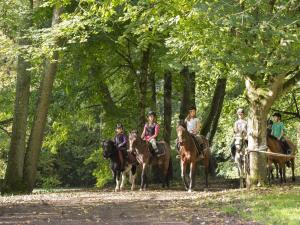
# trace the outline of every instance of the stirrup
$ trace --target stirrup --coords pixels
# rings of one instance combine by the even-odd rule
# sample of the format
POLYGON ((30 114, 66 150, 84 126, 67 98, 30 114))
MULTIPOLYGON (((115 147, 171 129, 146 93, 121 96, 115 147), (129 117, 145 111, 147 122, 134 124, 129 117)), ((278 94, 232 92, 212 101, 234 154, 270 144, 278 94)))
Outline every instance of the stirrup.
POLYGON ((181 159, 181 156, 180 155, 176 155, 176 159, 181 159))

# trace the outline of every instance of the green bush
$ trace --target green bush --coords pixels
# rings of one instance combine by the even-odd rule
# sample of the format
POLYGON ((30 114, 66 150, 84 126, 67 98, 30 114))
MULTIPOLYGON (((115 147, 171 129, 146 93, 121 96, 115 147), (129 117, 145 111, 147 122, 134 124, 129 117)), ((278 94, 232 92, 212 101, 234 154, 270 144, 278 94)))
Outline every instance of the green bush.
POLYGON ((46 189, 50 189, 59 187, 62 184, 57 175, 53 175, 55 176, 46 177, 42 177, 41 180, 41 188, 46 189))

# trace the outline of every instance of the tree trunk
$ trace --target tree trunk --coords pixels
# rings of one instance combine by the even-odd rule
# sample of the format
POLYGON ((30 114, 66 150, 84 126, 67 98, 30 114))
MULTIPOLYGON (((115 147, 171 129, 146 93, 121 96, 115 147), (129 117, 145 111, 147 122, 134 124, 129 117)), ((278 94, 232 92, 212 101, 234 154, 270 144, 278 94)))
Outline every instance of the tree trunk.
MULTIPOLYGON (((190 91, 190 105, 196 105, 195 97, 196 87, 196 83, 195 76, 196 76, 195 72, 190 72, 189 75, 190 91)), ((188 107, 190 107, 189 105, 188 107)))
POLYGON ((164 77, 164 133, 163 131, 164 136, 164 140, 169 144, 170 144, 171 134, 171 129, 172 111, 172 100, 171 95, 172 97, 172 76, 171 72, 167 71, 169 72, 165 72, 164 77))
POLYGON ((181 71, 180 73, 182 77, 183 81, 183 88, 181 102, 179 119, 182 120, 187 116, 189 110, 188 110, 191 105, 195 105, 195 73, 189 71, 188 67, 185 66, 181 71))
POLYGON ((156 83, 155 72, 154 74, 153 72, 149 74, 150 87, 151 93, 151 110, 156 111, 157 109, 156 104, 157 106, 157 102, 156 87, 156 83))
POLYGON ((209 142, 211 144, 217 129, 218 124, 221 113, 223 107, 224 97, 225 97, 227 80, 226 78, 219 78, 217 81, 215 88, 214 93, 210 106, 209 112, 206 118, 203 123, 201 131, 201 135, 208 136, 209 142))
POLYGON ((19 193, 23 191, 24 186, 22 185, 23 175, 23 170, 24 158, 26 146, 26 133, 28 113, 28 108, 30 93, 30 72, 26 70, 29 68, 29 63, 19 54, 18 59, 17 78, 16 95, 12 133, 10 147, 8 155, 8 161, 4 184, 2 189, 2 193, 19 193))
MULTIPOLYGON (((24 52, 20 52, 18 58, 17 67, 16 96, 14 110, 14 114, 11 140, 10 147, 8 155, 8 160, 4 183, 1 192, 6 194, 11 193, 19 193, 23 192, 24 186, 22 182, 23 178, 23 170, 24 158, 26 146, 26 134, 27 122, 29 106, 30 88, 31 76, 28 70, 30 67, 29 62, 26 61, 23 56, 24 52)), ((24 15, 24 25, 20 33, 19 45, 21 48, 26 45, 30 44, 30 40, 24 37, 26 30, 30 28, 32 25, 31 15, 24 15)), ((30 1, 30 14, 33 9, 33 1, 30 1)))
MULTIPOLYGON (((252 103, 250 106, 248 125, 249 132, 248 139, 248 149, 253 151, 258 150, 265 151, 267 150, 266 135, 266 129, 267 113, 262 105, 258 103, 252 103)), ((267 184, 267 172, 266 155, 261 153, 254 152, 250 152, 250 160, 249 164, 250 172, 247 177, 247 187, 256 186, 263 186, 267 184)))
MULTIPOLYGON (((47 61, 45 72, 40 85, 40 92, 37 107, 33 124, 31 132, 29 139, 26 153, 25 157, 24 170, 24 177, 23 179, 26 186, 26 192, 31 193, 34 187, 40 151, 42 146, 44 136, 44 132, 47 120, 47 116, 50 103, 51 95, 57 69, 58 61, 58 53, 59 52, 55 51, 52 59, 47 61)), ((52 26, 58 23, 61 10, 62 9, 54 8, 53 15, 52 26)))
POLYGON ((147 101, 147 89, 148 71, 150 56, 150 50, 148 47, 148 49, 142 52, 141 70, 138 78, 138 91, 139 91, 138 108, 139 113, 138 120, 138 128, 141 132, 145 123, 146 99, 147 101))

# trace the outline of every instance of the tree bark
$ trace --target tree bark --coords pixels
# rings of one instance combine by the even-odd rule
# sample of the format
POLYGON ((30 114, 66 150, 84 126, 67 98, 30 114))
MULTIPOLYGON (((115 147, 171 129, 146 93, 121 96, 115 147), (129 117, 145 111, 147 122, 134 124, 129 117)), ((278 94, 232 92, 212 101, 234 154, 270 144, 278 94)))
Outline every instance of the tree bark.
MULTIPOLYGON (((3 194, 14 193, 20 193, 24 191, 24 186, 22 182, 23 178, 23 172, 24 158, 26 147, 26 133, 28 114, 29 107, 30 89, 31 75, 29 71, 30 65, 28 61, 26 61, 23 55, 24 54, 21 50, 18 57, 17 68, 16 97, 15 101, 12 134, 8 156, 8 160, 4 183, 1 191, 3 194)), ((32 25, 31 15, 24 15, 24 26, 20 32, 20 36, 19 45, 21 49, 26 45, 30 44, 30 40, 24 37, 26 30, 30 28, 32 25)), ((30 1, 30 14, 33 9, 33 3, 34 2, 30 1)))
POLYGON ((148 76, 148 72, 150 56, 150 48, 147 49, 142 52, 141 69, 140 74, 138 74, 138 94, 139 92, 138 107, 139 112, 138 119, 138 130, 141 132, 145 123, 146 99, 147 101, 147 90, 148 76))
POLYGON ((151 93, 151 110, 156 111, 157 109, 156 104, 157 106, 157 102, 156 87, 156 83, 155 72, 154 74, 153 72, 149 74, 150 87, 151 93))
POLYGON ((195 73, 189 71, 188 67, 185 66, 181 71, 180 73, 182 77, 183 81, 183 88, 181 102, 179 119, 181 120, 185 119, 186 115, 187 115, 189 110, 188 110, 191 105, 195 105, 195 73))
MULTIPOLYGON (((250 132, 248 136, 248 149, 253 151, 258 150, 265 151, 267 150, 266 135, 266 129, 267 113, 262 105, 258 103, 252 103, 250 106, 249 118, 248 123, 248 128, 250 132)), ((249 160, 250 173, 247 177, 247 187, 256 186, 263 186, 267 184, 267 171, 266 156, 267 155, 255 152, 250 152, 250 162, 249 160)))
POLYGON ((163 131, 164 136, 164 140, 169 144, 170 144, 171 135, 171 131, 172 109, 172 76, 171 72, 167 71, 164 75, 164 133, 163 131))
POLYGON ((271 107, 274 102, 282 92, 283 79, 279 78, 273 80, 273 82, 269 84, 269 87, 260 87, 256 85, 254 81, 250 79, 246 79, 246 84, 247 96, 250 103, 249 111, 248 128, 248 148, 250 152, 249 167, 250 171, 247 175, 247 187, 260 186, 265 186, 267 183, 267 172, 266 155, 261 153, 253 152, 258 150, 262 151, 266 151, 267 149, 266 135, 267 117, 271 107))
MULTIPOLYGON (((40 85, 40 92, 37 107, 33 124, 31 132, 29 139, 25 157, 24 170, 24 176, 23 180, 26 187, 26 192, 31 193, 34 187, 36 179, 36 175, 39 158, 40 151, 42 146, 44 136, 44 132, 47 120, 48 111, 50 103, 51 95, 52 91, 58 64, 58 52, 54 51, 52 59, 47 61, 46 66, 45 72, 40 85)), ((52 26, 54 26, 58 23, 61 12, 61 8, 54 8, 53 13, 52 26)))
POLYGON ((227 80, 226 78, 219 78, 217 81, 215 88, 214 93, 210 106, 209 112, 203 123, 201 131, 201 135, 208 136, 210 146, 212 142, 217 129, 218 124, 221 113, 223 107, 224 97, 225 97, 227 80))

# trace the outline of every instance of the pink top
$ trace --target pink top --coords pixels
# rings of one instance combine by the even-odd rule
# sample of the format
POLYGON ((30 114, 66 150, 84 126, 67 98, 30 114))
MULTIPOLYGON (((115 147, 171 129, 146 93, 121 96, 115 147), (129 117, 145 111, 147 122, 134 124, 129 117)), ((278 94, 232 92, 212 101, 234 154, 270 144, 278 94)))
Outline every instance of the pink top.
POLYGON ((147 130, 147 122, 144 127, 144 131, 142 132, 145 132, 144 140, 149 141, 151 137, 152 138, 153 138, 155 139, 158 135, 160 127, 158 123, 157 125, 156 123, 154 131, 154 135, 147 135, 146 128, 147 130))

